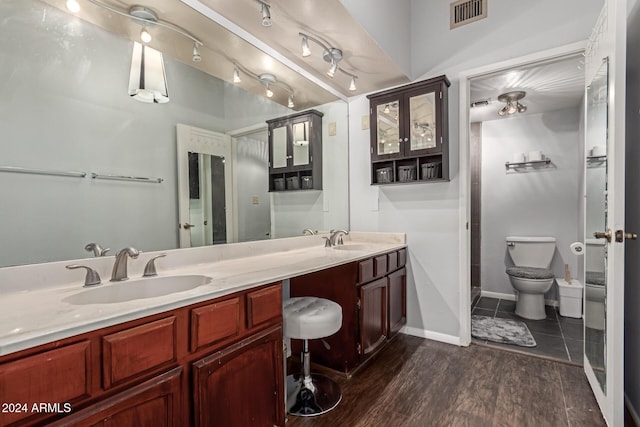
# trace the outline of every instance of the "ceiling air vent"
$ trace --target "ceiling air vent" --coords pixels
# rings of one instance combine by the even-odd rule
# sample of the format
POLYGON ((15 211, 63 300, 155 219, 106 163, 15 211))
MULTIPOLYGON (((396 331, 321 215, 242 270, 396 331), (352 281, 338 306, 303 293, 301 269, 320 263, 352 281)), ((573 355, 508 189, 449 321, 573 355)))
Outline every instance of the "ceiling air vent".
POLYGON ((452 29, 483 19, 487 17, 487 0, 459 0, 450 4, 450 28, 452 29))

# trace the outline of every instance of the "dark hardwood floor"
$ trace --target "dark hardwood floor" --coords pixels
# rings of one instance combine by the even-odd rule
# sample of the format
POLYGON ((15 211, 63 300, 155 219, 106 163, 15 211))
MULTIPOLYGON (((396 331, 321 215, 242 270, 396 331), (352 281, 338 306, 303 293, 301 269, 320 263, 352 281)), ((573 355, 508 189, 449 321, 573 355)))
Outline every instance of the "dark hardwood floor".
POLYGON ((287 427, 312 426, 348 427, 363 426, 385 426, 390 427, 421 426, 606 426, 581 367, 477 345, 465 348, 400 334, 377 355, 350 379, 338 376, 333 377, 341 386, 344 398, 335 410, 318 417, 307 418, 288 416, 287 427))

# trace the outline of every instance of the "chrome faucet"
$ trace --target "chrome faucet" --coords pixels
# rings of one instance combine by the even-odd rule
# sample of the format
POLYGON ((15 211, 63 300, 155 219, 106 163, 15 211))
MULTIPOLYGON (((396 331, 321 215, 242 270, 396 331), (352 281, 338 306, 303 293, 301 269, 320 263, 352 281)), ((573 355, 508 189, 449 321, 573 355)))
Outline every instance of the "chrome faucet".
POLYGON ((343 242, 342 235, 348 235, 349 233, 348 231, 344 230, 335 230, 337 231, 333 231, 328 241, 330 246, 343 245, 343 242))
POLYGON ((305 235, 316 235, 317 233, 317 231, 313 231, 313 230, 309 228, 305 228, 307 229, 304 229, 302 234, 305 235))
POLYGON ((95 257, 99 257, 106 256, 106 253, 111 249, 109 248, 103 248, 97 243, 88 243, 84 248, 85 250, 89 252, 93 252, 93 253, 95 257))
POLYGON ((128 279, 127 274, 127 256, 128 256, 134 259, 137 258, 140 252, 136 248, 128 247, 121 250, 116 254, 115 258, 114 267, 113 266, 111 281, 123 281, 128 279))

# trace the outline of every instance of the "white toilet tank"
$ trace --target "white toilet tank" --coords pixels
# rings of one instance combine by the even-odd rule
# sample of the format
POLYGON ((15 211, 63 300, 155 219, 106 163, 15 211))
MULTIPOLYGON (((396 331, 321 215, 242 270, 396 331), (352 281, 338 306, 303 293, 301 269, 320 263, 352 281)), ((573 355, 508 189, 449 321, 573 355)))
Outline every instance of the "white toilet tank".
POLYGON ((510 236, 506 237, 508 251, 513 261, 516 266, 526 267, 549 268, 555 251, 556 241, 554 237, 511 236, 510 236))
POLYGON ((585 263, 586 271, 597 272, 605 272, 605 262, 604 258, 605 252, 605 239, 585 239, 586 248, 585 257, 585 263))

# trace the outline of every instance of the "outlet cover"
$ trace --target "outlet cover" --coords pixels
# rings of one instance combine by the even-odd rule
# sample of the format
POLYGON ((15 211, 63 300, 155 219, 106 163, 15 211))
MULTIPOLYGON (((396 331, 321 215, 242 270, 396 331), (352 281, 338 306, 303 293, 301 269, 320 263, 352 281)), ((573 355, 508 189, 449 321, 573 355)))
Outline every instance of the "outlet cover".
POLYGON ((328 135, 331 136, 335 136, 336 134, 336 122, 332 122, 328 124, 328 135))
POLYGON ((252 196, 252 204, 256 204, 255 205, 259 204, 259 197, 257 196, 252 196))

